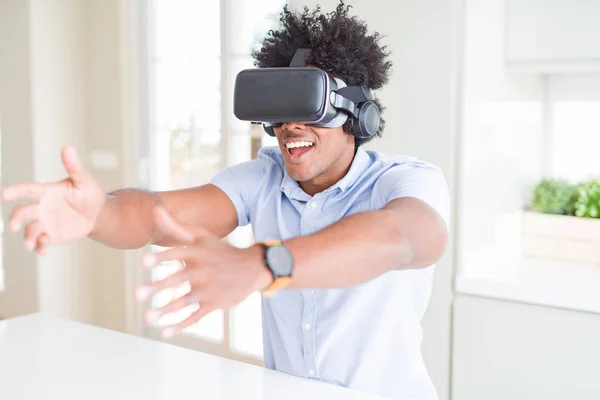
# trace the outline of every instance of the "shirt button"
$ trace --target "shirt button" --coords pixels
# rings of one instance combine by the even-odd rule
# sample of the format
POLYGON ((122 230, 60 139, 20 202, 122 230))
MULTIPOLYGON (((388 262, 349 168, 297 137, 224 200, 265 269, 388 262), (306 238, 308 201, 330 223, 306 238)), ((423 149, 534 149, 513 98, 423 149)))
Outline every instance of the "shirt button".
POLYGON ((308 323, 304 325, 304 329, 306 330, 310 330, 311 328, 311 324, 308 323))
POLYGON ((317 203, 313 201, 313 202, 310 203, 311 208, 315 208, 317 207, 317 203))
POLYGON ((314 370, 313 371, 312 369, 308 371, 308 373, 310 376, 314 376, 315 373, 314 370))

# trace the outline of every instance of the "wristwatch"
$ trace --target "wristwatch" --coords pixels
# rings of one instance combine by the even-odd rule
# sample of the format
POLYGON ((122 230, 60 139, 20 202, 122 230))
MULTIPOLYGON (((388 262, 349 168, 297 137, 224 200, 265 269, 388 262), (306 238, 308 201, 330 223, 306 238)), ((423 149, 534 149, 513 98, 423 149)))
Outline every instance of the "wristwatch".
POLYGON ((264 260, 265 266, 271 271, 273 278, 273 282, 262 291, 262 295, 266 297, 273 297, 277 291, 286 287, 290 283, 294 264, 292 255, 285 245, 279 240, 273 240, 262 242, 257 244, 262 246, 264 250, 264 260))

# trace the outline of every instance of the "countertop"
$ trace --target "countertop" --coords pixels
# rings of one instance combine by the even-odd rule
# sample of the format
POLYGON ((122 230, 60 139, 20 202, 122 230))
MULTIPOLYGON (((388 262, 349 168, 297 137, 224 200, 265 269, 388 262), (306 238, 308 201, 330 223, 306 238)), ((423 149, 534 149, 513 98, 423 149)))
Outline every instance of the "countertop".
POLYGON ((58 399, 65 400, 97 399, 124 400, 148 400, 155 399, 182 400, 186 399, 229 400, 237 399, 286 400, 327 399, 364 400, 380 398, 324 383, 291 376, 252 365, 226 359, 177 346, 61 319, 43 314, 33 314, 0 322, 0 398, 8 400, 58 399))
POLYGON ((531 304, 592 313, 600 313, 600 265, 576 263, 532 258, 500 257, 495 254, 482 253, 479 257, 472 257, 459 264, 459 270, 455 280, 455 289, 457 293, 507 300, 531 304))

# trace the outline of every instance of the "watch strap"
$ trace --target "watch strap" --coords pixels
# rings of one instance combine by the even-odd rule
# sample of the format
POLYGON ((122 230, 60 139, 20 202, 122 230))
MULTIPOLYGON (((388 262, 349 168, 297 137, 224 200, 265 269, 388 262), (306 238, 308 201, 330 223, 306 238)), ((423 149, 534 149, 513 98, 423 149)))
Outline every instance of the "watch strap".
MULTIPOLYGON (((265 297, 270 298, 274 297, 275 293, 280 290, 288 286, 291 281, 291 276, 279 276, 277 277, 273 275, 273 281, 265 288, 260 293, 265 297)), ((265 255, 268 247, 280 245, 284 243, 280 240, 269 240, 257 243, 257 244, 262 246, 265 250, 265 255)), ((265 256, 264 262, 266 267, 273 273, 267 261, 265 256)))
POLYGON ((283 243, 281 240, 267 240, 262 242, 256 243, 266 246, 272 246, 284 244, 283 243))
POLYGON ((278 277, 268 286, 262 290, 261 294, 266 298, 270 298, 274 297, 277 291, 282 289, 288 286, 291 281, 291 277, 278 277))

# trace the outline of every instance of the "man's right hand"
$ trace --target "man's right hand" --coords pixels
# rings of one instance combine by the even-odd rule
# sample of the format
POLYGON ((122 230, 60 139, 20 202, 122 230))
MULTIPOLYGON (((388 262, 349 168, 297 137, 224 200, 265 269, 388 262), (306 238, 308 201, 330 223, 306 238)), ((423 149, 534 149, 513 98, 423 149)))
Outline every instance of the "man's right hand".
POLYGON ((29 251, 36 249, 43 256, 46 245, 55 245, 69 242, 86 237, 91 233, 106 201, 106 195, 98 183, 82 165, 74 149, 66 146, 62 151, 62 161, 68 175, 66 179, 52 183, 22 183, 9 186, 2 191, 2 197, 4 201, 26 200, 33 200, 33 203, 15 207, 10 216, 8 226, 11 231, 16 232, 24 225, 24 246, 29 251))

